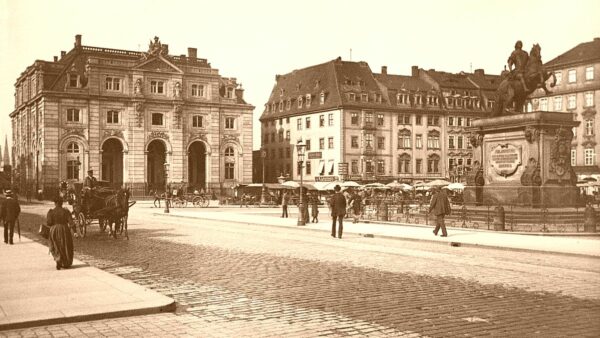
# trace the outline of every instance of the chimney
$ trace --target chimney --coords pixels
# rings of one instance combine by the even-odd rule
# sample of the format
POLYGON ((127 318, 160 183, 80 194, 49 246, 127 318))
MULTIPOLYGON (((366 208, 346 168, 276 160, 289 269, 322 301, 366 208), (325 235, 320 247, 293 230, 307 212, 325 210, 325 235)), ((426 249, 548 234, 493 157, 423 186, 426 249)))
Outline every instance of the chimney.
POLYGON ((243 96, 244 90, 241 86, 240 84, 240 87, 235 89, 235 95, 237 99, 242 100, 243 100, 243 96))
POLYGON ((78 48, 82 46, 82 36, 79 34, 78 33, 75 37, 75 45, 74 43, 75 48, 78 48))
POLYGON ((54 58, 54 62, 58 62, 58 56, 57 56, 52 57, 54 58))
POLYGON ((61 59, 65 57, 66 53, 65 51, 61 51, 61 59))
POLYGON ((419 73, 419 69, 418 66, 412 66, 411 69, 411 73, 412 77, 418 77, 419 73))
POLYGON ((386 75, 387 75, 387 66, 382 66, 381 69, 381 74, 386 75))
POLYGON ((189 47, 188 50, 188 57, 192 59, 196 59, 197 57, 197 49, 195 48, 189 47))
POLYGON ((484 69, 475 69, 474 74, 474 75, 479 76, 484 76, 485 74, 484 69))

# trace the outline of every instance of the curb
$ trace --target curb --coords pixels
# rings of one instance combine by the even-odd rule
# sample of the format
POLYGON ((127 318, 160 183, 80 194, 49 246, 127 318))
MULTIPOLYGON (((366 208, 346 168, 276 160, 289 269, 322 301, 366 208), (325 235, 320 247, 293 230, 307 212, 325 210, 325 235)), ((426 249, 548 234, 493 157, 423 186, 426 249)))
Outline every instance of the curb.
MULTIPOLYGON (((540 253, 551 254, 575 257, 596 258, 600 258, 599 256, 593 255, 573 253, 569 253, 541 250, 505 247, 501 246, 480 244, 466 243, 455 241, 444 241, 420 238, 409 238, 396 236, 354 233, 362 237, 371 238, 379 238, 423 242, 433 243, 443 245, 449 245, 455 247, 462 247, 485 248, 519 252, 540 253)), ((265 224, 251 223, 243 221, 227 220, 221 220, 210 218, 197 217, 193 216, 153 213, 153 215, 175 217, 189 219, 196 219, 210 221, 214 221, 226 223, 250 225, 257 225, 276 228, 286 227, 284 226, 265 224)), ((290 229, 300 229, 318 232, 327 232, 327 230, 308 228, 300 226, 290 229)), ((430 227, 426 225, 396 224, 379 223, 394 226, 407 226, 430 227)), ((529 235, 529 233, 517 233, 520 235, 529 235)), ((472 229, 472 230, 487 231, 485 230, 472 229)), ((454 228, 458 230, 463 228, 454 228)))

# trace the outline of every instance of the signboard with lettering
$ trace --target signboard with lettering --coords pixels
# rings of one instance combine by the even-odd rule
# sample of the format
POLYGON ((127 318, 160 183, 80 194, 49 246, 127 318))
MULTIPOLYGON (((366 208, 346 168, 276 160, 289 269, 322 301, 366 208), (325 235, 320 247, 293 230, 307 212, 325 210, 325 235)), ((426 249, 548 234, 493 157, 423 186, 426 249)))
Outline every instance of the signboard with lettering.
POLYGON ((315 176, 315 182, 330 182, 337 181, 338 179, 338 177, 336 176, 315 176))
POLYGON ((322 157, 322 152, 309 152, 308 155, 308 159, 321 159, 322 157))
POLYGON ((514 174, 519 166, 522 164, 522 148, 511 144, 499 144, 492 148, 490 154, 490 159, 489 163, 494 169, 497 174, 506 177, 514 174))
POLYGON ((338 163, 338 174, 341 175, 348 175, 348 163, 338 163))

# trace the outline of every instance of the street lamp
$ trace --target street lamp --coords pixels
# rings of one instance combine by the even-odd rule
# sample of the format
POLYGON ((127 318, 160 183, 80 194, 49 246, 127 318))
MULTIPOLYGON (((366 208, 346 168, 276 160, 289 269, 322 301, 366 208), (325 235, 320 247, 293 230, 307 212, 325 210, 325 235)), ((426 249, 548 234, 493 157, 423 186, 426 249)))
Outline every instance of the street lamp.
POLYGON ((261 205, 266 204, 266 196, 265 177, 265 159, 267 154, 266 150, 262 149, 261 148, 262 168, 262 183, 261 198, 260 203, 261 205))
POLYGON ((164 168, 165 186, 165 206, 164 213, 170 213, 169 209, 169 205, 168 186, 168 177, 169 163, 165 162, 164 164, 164 168))
POLYGON ((303 168, 304 156, 305 144, 300 140, 296 146, 297 150, 298 162, 298 167, 300 171, 300 195, 298 209, 299 207, 299 214, 297 224, 299 226, 303 226, 306 224, 306 220, 304 218, 304 214, 303 193, 303 168))

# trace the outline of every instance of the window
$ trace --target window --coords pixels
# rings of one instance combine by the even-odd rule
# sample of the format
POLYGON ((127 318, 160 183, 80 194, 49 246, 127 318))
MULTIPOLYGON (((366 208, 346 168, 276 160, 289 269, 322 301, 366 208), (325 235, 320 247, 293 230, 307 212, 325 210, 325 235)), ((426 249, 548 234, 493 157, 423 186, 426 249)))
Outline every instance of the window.
POLYGON ((152 125, 161 126, 163 125, 163 114, 161 113, 152 113, 152 125))
POLYGON ((373 114, 371 113, 365 113, 364 120, 365 124, 369 126, 369 125, 372 126, 373 122, 373 114))
POLYGON ((576 149, 571 149, 571 166, 575 166, 576 164, 576 149))
MULTIPOLYGON (((234 179, 235 177, 234 173, 235 165, 235 156, 234 158, 235 153, 233 148, 228 146, 225 150, 224 154, 225 158, 225 179, 234 179)), ((274 154, 274 150, 271 154, 271 158, 273 158, 275 153, 274 154)))
POLYGON ((355 93, 349 93, 348 95, 349 101, 356 101, 355 93))
POLYGON ((286 102, 285 107, 286 105, 286 110, 290 110, 291 108, 291 99, 288 99, 286 102))
POLYGON ((299 118, 297 120, 297 130, 301 130, 303 129, 302 120, 303 119, 299 118))
POLYGON ((569 95, 568 98, 568 103, 567 108, 570 109, 575 109, 576 107, 576 95, 569 95))
POLYGON ((457 139, 457 148, 459 149, 463 149, 463 138, 464 140, 463 136, 458 136, 457 139))
POLYGON ((590 107, 594 106, 594 99, 593 92, 587 92, 584 94, 585 100, 585 107, 590 107))
POLYGON ((310 117, 306 117, 305 120, 306 129, 310 129, 311 125, 311 121, 310 117))
POLYGON ((458 117, 456 118, 457 126, 461 127, 462 125, 463 127, 463 119, 462 117, 458 117))
POLYGON ((357 174, 359 173, 358 166, 358 160, 352 160, 351 163, 351 174, 357 174))
POLYGON ((455 136, 453 135, 449 135, 448 138, 448 149, 454 149, 455 147, 455 142, 454 144, 455 136))
POLYGON ((585 135, 588 136, 593 136, 594 134, 594 121, 590 119, 585 121, 585 135))
POLYGON ((233 117, 226 117, 225 120, 225 129, 235 129, 235 118, 233 117))
POLYGON ((364 102, 368 102, 368 94, 364 93, 362 94, 361 95, 361 101, 364 102))
POLYGON ((111 91, 120 91, 121 89, 121 80, 120 78, 110 77, 106 77, 105 86, 106 90, 111 91))
POLYGON ((402 154, 398 159, 398 173, 400 174, 405 173, 409 173, 411 172, 410 163, 410 156, 406 154, 402 154))
POLYGON ((561 111, 562 109, 562 96, 557 96, 553 98, 554 107, 554 111, 561 111))
POLYGON ((306 162, 306 173, 307 175, 311 175, 312 168, 311 167, 311 162, 312 161, 308 160, 306 162))
POLYGON ((106 119, 106 123, 109 124, 118 124, 119 122, 119 112, 117 111, 107 111, 106 119))
POLYGON ((585 79, 588 80, 593 80, 594 78, 594 67, 592 66, 590 66, 585 68, 585 79))
POLYGON ((377 117, 377 125, 379 126, 383 126, 384 124, 384 115, 382 114, 378 114, 377 117))
POLYGON ((235 167, 234 163, 225 163, 225 179, 234 179, 234 167, 235 167))
POLYGON ((67 109, 66 114, 67 112, 67 122, 80 122, 80 113, 79 109, 67 109))
POLYGON ((280 130, 278 133, 278 140, 279 142, 283 142, 284 138, 283 130, 280 130))
POLYGON ((386 149, 385 148, 385 137, 378 137, 377 140, 377 149, 382 150, 386 149))
POLYGON ((290 132, 288 129, 286 132, 286 137, 285 138, 286 140, 290 140, 290 132))
POLYGON ((375 99, 377 103, 381 103, 382 101, 382 94, 378 94, 380 93, 376 94, 375 95, 375 99))
POLYGON ((385 173, 385 164, 384 160, 378 160, 377 163, 377 173, 380 175, 384 175, 385 173))
MULTIPOLYGON (((298 98, 297 108, 302 108, 303 102, 303 98, 304 97, 300 96, 298 98)), ((290 105, 291 107, 291 102, 290 105)), ((289 100, 288 102, 290 102, 289 100)))
POLYGON ((593 148, 589 148, 584 150, 584 165, 589 166, 591 165, 595 165, 595 151, 593 148))
POLYGON ((548 111, 548 99, 546 98, 541 98, 540 101, 540 110, 543 111, 548 111))
POLYGON ((204 87, 203 85, 193 84, 191 87, 191 95, 195 97, 204 97, 204 87))
POLYGON ((437 133, 429 133, 427 139, 427 145, 428 149, 439 149, 439 134, 437 133))
POLYGON ((351 114, 351 124, 354 125, 358 125, 358 119, 359 121, 358 114, 359 113, 354 112, 352 113, 351 114))
POLYGON ((334 147, 334 139, 333 137, 329 137, 328 140, 328 149, 333 149, 334 147))
POLYGON ((312 99, 311 96, 311 94, 307 94, 306 97, 305 102, 306 100, 306 106, 307 108, 310 107, 312 99))
POLYGON ((427 172, 430 173, 439 173, 439 157, 436 155, 435 155, 428 158, 427 168, 427 172))
POLYGON ((351 148, 358 148, 358 136, 351 136, 351 148))
POLYGON ((453 126, 454 124, 454 117, 450 116, 449 118, 448 116, 448 126, 453 126))
POLYGON ((430 126, 435 126, 439 125, 439 118, 438 116, 434 116, 428 115, 427 118, 427 125, 430 126))
POLYGON ((555 74, 556 80, 556 85, 557 85, 561 84, 562 80, 562 73, 561 71, 557 71, 553 74, 555 74))
POLYGON ((151 93, 156 94, 164 94, 164 81, 151 81, 150 85, 150 89, 151 93))
POLYGON ((421 174, 422 172, 422 159, 416 159, 416 172, 417 174, 421 174))
POLYGON ((284 105, 283 101, 280 101, 278 105, 278 108, 279 112, 282 112, 284 107, 284 105))
POLYGON ((67 179, 79 180, 79 161, 77 160, 68 160, 67 163, 67 179))
POLYGON ((466 118, 465 121, 465 126, 471 126, 471 118, 466 118))
POLYGON ((371 150, 373 149, 373 144, 374 138, 373 134, 365 134, 365 145, 366 149, 371 150))
POLYGON ((325 140, 324 138, 320 138, 319 141, 319 150, 324 150, 325 148, 325 140))
POLYGON ((325 120, 324 115, 320 115, 319 118, 319 127, 324 127, 325 125, 325 120))
POLYGON ((420 115, 416 115, 415 118, 415 124, 418 125, 422 125, 422 116, 420 115))
POLYGON ((329 175, 333 175, 334 173, 334 161, 329 161, 328 164, 328 169, 329 167, 328 173, 329 175))
POLYGON ((319 101, 321 105, 325 103, 325 95, 322 91, 320 94, 320 99, 319 101))
POLYGON ((423 147, 422 136, 422 134, 416 134, 415 143, 415 148, 420 149, 424 148, 423 147))
POLYGON ((576 81, 576 70, 574 69, 572 69, 568 71, 568 83, 575 83, 576 81))
POLYGON ((333 126, 334 124, 333 114, 329 114, 328 117, 328 124, 329 126, 333 126))
POLYGON ((77 143, 73 142, 72 142, 67 145, 67 153, 79 153, 79 145, 77 143))
POLYGON ((365 163, 365 173, 368 174, 373 174, 373 164, 371 160, 366 160, 365 163))
POLYGON ((411 124, 410 114, 402 114, 397 116, 399 117, 398 118, 397 123, 398 125, 403 124, 411 124))
POLYGON ((305 147, 306 151, 310 151, 311 149, 311 140, 309 139, 308 138, 305 142, 305 147))
POLYGON ((404 149, 411 148, 411 135, 409 131, 405 130, 399 132, 398 137, 398 149, 404 149))
POLYGON ((75 88, 79 87, 79 75, 69 73, 67 77, 68 77, 68 83, 69 87, 75 88))
POLYGON ((232 87, 227 87, 226 90, 226 98, 233 98, 233 96, 234 88, 232 87))

